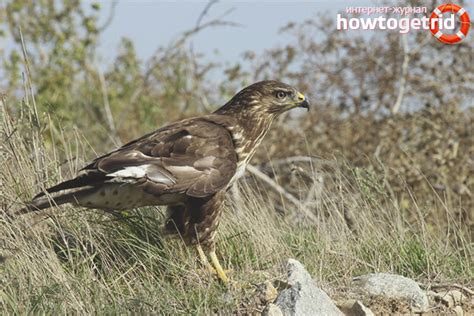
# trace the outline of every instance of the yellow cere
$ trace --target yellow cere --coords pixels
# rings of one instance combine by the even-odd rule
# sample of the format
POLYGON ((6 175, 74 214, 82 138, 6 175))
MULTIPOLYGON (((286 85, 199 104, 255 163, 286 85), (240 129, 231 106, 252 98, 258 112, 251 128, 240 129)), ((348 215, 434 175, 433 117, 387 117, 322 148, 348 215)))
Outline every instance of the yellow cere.
POLYGON ((302 93, 298 92, 297 91, 297 96, 299 101, 301 101, 305 100, 305 97, 302 93))

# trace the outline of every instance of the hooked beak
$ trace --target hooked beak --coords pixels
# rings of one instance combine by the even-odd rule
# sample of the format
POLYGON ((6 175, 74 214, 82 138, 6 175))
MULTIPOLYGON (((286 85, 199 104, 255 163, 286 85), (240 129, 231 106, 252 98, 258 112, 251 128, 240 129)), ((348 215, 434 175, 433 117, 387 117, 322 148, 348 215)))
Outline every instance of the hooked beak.
POLYGON ((297 107, 306 108, 308 112, 309 110, 309 106, 310 106, 309 102, 305 96, 302 93, 298 92, 297 95, 297 107))

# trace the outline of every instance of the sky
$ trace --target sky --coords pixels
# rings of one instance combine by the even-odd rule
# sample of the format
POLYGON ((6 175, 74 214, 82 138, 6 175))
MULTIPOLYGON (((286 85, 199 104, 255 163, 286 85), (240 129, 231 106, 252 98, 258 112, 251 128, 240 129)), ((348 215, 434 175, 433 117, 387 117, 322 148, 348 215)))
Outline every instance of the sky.
MULTIPOLYGON (((193 38, 193 47, 196 51, 221 61, 235 61, 242 57, 242 51, 253 50, 257 53, 280 44, 284 44, 290 39, 289 35, 283 35, 278 32, 280 28, 290 22, 300 22, 314 17, 319 12, 327 12, 335 15, 338 10, 344 10, 346 6, 354 6, 371 5, 372 1, 277 1, 231 1, 221 0, 212 6, 204 18, 203 23, 219 17, 227 13, 224 20, 241 24, 237 27, 223 26, 205 29, 193 38)), ((139 56, 145 59, 151 56, 157 47, 166 45, 185 31, 194 28, 198 18, 206 5, 208 1, 183 1, 119 0, 116 7, 113 21, 102 35, 99 50, 101 55, 107 60, 114 56, 121 38, 125 36, 133 40, 136 49, 139 56)), ((106 20, 111 8, 111 1, 99 1, 102 5, 101 20, 106 20)))
MULTIPOLYGON (((192 44, 195 52, 203 53, 205 57, 213 61, 234 64, 242 59, 242 53, 249 50, 260 53, 266 49, 285 44, 292 40, 291 35, 279 33, 280 28, 284 26, 289 22, 300 22, 310 19, 314 19, 319 12, 334 16, 334 22, 338 11, 343 12, 347 7, 380 6, 396 6, 398 1, 392 0, 383 1, 379 0, 325 0, 259 0, 255 1, 247 0, 234 1, 226 0, 220 0, 212 6, 202 21, 202 24, 226 14, 224 20, 236 23, 240 26, 221 26, 205 29, 192 38, 192 44)), ((150 58, 159 46, 165 46, 184 32, 195 27, 199 16, 209 1, 201 0, 178 0, 174 1, 154 0, 117 0, 112 21, 108 27, 101 35, 99 42, 99 64, 105 67, 113 61, 118 49, 121 38, 127 37, 132 40, 139 57, 143 60, 150 58)), ((103 24, 110 15, 113 0, 82 0, 84 6, 89 7, 94 2, 101 3, 100 19, 103 24)), ((470 0, 465 1, 470 4, 466 8, 471 14, 471 21, 474 17, 474 3, 470 0)), ((0 49, 5 48, 9 51, 9 40, 5 43, 0 43, 0 49)))

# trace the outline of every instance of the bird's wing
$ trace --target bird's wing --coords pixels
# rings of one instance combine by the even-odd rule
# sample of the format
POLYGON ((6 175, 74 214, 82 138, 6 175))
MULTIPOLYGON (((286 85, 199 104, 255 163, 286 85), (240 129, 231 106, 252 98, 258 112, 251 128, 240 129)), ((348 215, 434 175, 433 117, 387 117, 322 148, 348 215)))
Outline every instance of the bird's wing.
POLYGON ((138 185, 143 184, 145 189, 153 194, 176 193, 184 193, 193 197, 203 197, 211 195, 225 188, 235 173, 237 161, 237 157, 231 135, 226 128, 212 121, 201 118, 197 118, 179 122, 155 131, 125 145, 117 150, 98 158, 92 163, 84 168, 82 172, 90 176, 100 174, 105 176, 106 181, 135 183, 138 185))

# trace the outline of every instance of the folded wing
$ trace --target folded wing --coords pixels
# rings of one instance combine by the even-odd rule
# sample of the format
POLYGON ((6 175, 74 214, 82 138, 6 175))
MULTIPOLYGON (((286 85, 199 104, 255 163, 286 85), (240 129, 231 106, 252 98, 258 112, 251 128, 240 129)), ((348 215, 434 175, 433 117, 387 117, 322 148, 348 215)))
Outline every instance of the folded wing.
POLYGON ((142 185, 147 192, 153 194, 184 193, 193 197, 203 197, 211 195, 225 188, 236 171, 237 158, 231 136, 228 130, 217 123, 203 119, 191 119, 168 126, 127 144, 117 150, 99 158, 81 171, 95 179, 100 175, 104 176, 106 181, 134 183, 142 185))

